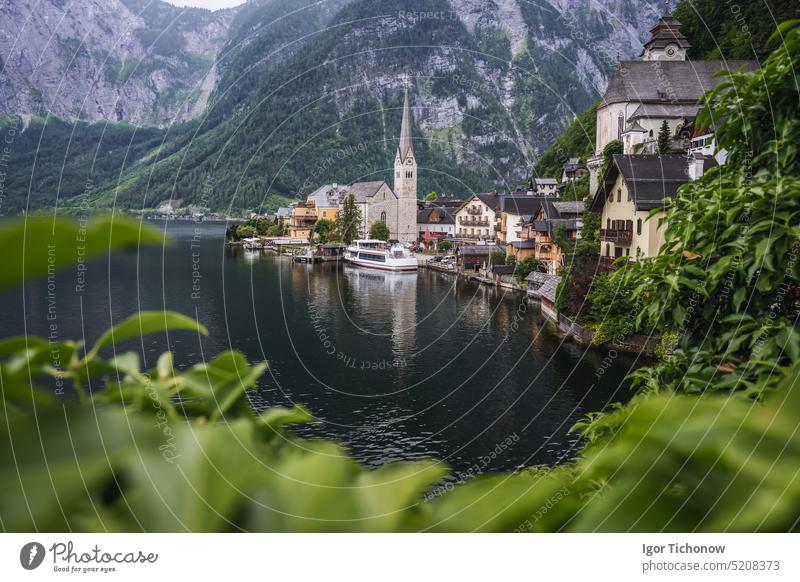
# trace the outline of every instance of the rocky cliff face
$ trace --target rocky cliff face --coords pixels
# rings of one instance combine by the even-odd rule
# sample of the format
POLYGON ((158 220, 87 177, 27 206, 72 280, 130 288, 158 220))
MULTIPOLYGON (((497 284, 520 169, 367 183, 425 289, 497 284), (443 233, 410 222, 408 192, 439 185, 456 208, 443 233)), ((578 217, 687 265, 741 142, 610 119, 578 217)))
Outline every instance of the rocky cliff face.
POLYGON ((662 8, 661 0, 299 0, 252 0, 234 11, 183 10, 152 0, 39 0, 43 8, 32 15, 35 0, 16 0, 13 6, 0 6, 0 31, 12 31, 0 39, 0 54, 4 60, 0 114, 52 112, 67 119, 118 120, 161 126, 193 118, 169 131, 163 147, 140 164, 128 159, 121 186, 98 184, 98 198, 133 206, 153 206, 171 197, 216 209, 255 208, 280 196, 299 196, 319 183, 392 177, 391 166, 399 130, 399 109, 404 87, 410 86, 422 192, 512 188, 528 175, 537 156, 558 136, 574 117, 599 98, 617 58, 635 58, 662 8))
POLYGON ((212 11, 176 7, 156 0, 13 0, 0 4, 0 115, 22 114, 42 115, 48 112, 66 119, 127 121, 139 125, 162 125, 193 117, 205 109, 208 97, 215 86, 217 53, 225 41, 235 10, 212 11))

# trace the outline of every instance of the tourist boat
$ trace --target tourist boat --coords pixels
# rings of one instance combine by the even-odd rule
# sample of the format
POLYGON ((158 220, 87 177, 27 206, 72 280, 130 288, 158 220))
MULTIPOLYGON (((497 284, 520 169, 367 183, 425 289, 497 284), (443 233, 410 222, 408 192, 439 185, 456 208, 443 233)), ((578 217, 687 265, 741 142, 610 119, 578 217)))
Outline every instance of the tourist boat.
POLYGON ((358 266, 388 271, 416 271, 418 267, 416 256, 400 243, 391 244, 381 240, 364 239, 362 240, 354 240, 344 253, 345 260, 358 266))
POLYGON ((243 239, 243 245, 245 249, 251 250, 255 250, 262 249, 263 245, 259 238, 252 237, 254 238, 247 238, 243 239))

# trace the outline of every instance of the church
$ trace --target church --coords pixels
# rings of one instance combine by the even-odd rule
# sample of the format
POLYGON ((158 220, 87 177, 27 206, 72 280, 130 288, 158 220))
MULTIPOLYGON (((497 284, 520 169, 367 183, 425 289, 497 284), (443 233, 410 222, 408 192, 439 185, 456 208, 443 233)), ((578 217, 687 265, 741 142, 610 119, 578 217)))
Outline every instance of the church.
POLYGON ((403 242, 416 242, 418 233, 416 224, 417 206, 417 163, 412 143, 411 116, 407 90, 404 99, 400 137, 394 161, 393 189, 384 181, 357 182, 350 185, 347 194, 353 195, 362 215, 362 232, 367 236, 373 223, 383 220, 389 228, 391 239, 403 242))
POLYGON ((595 155, 586 160, 590 175, 590 190, 595 193, 599 180, 599 172, 604 160, 603 151, 606 145, 615 140, 622 141, 625 154, 652 153, 660 127, 665 121, 672 136, 679 137, 683 129, 692 124, 700 108, 698 102, 704 93, 725 80, 725 76, 716 76, 719 71, 753 71, 757 66, 756 61, 688 60, 688 50, 692 47, 681 31, 681 24, 672 14, 666 1, 664 13, 650 32, 651 37, 644 45, 639 60, 620 61, 613 72, 602 100, 596 111, 596 134, 595 155))
POLYGON ((288 217, 288 235, 293 238, 310 239, 317 219, 334 220, 341 209, 345 199, 352 195, 361 214, 360 236, 368 236, 371 226, 378 221, 383 221, 389 228, 391 240, 403 242, 417 242, 417 164, 412 141, 412 122, 407 89, 404 98, 400 137, 395 157, 393 188, 384 180, 356 182, 349 185, 325 184, 308 195, 304 203, 296 203, 285 210, 288 217))

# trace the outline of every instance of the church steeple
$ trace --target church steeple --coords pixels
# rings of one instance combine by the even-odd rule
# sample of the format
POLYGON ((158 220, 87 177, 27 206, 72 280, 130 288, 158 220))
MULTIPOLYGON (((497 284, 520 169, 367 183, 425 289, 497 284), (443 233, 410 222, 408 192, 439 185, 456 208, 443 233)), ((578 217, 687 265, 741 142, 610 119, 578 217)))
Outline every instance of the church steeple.
POLYGON ((394 191, 398 198, 412 199, 416 202, 417 194, 417 163, 413 149, 411 127, 411 114, 409 104, 408 89, 405 90, 400 137, 395 162, 394 191))
POLYGON ((643 50, 640 56, 644 60, 686 60, 686 54, 691 45, 680 30, 681 23, 670 13, 669 0, 665 0, 665 12, 659 20, 655 27, 651 29, 651 38, 644 45, 643 50))
POLYGON ((405 90, 402 118, 400 138, 398 149, 398 153, 402 161, 406 161, 405 160, 409 151, 413 157, 413 148, 411 136, 411 122, 408 95, 408 89, 405 90))

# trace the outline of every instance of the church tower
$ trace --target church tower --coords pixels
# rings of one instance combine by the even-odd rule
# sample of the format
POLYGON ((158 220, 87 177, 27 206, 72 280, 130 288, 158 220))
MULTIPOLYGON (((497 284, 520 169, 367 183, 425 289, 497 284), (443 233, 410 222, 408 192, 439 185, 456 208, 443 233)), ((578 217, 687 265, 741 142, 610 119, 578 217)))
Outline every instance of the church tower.
POLYGON ((403 242, 416 242, 418 235, 416 222, 417 202, 417 163, 413 149, 411 130, 411 115, 409 106, 408 91, 405 90, 400 139, 395 159, 394 192, 398 198, 397 227, 397 239, 403 242))
POLYGON ((655 27, 651 29, 651 38, 644 46, 641 55, 642 60, 648 61, 661 60, 685 61, 687 57, 687 51, 691 46, 686 38, 680 31, 681 23, 670 13, 669 0, 665 0, 665 11, 655 27))

